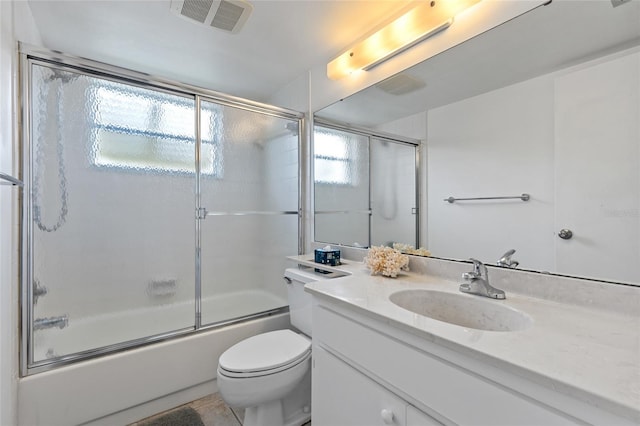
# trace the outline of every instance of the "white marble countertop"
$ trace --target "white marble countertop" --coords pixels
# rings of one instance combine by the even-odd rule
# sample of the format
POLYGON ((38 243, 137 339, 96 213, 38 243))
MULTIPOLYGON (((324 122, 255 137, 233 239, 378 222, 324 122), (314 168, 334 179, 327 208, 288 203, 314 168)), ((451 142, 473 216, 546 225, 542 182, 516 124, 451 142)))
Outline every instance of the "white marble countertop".
MULTIPOLYGON (((633 315, 616 313, 615 308, 609 311, 537 298, 507 291, 507 299, 493 302, 503 304, 527 313, 533 320, 533 325, 525 330, 513 332, 484 331, 453 325, 410 312, 390 302, 389 297, 395 291, 422 288, 459 294, 458 288, 460 280, 453 281, 434 276, 405 273, 394 279, 371 275, 361 262, 348 262, 334 270, 350 274, 343 277, 306 284, 306 290, 315 295, 327 298, 342 305, 382 319, 398 327, 454 349, 492 360, 492 364, 618 415, 640 422, 640 311, 633 315)), ((314 265, 310 255, 289 257, 300 264, 314 265)))

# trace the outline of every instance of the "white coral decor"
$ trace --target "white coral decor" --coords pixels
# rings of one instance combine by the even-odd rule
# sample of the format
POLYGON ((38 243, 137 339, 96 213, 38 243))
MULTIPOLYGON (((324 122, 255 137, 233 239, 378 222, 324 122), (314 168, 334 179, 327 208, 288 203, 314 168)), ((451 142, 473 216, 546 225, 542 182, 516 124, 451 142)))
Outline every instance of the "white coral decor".
POLYGON ((374 246, 369 249, 367 256, 364 259, 364 263, 371 271, 371 275, 381 274, 381 275, 389 277, 397 277, 398 273, 402 270, 408 271, 409 257, 403 254, 399 251, 390 247, 378 246, 374 246))

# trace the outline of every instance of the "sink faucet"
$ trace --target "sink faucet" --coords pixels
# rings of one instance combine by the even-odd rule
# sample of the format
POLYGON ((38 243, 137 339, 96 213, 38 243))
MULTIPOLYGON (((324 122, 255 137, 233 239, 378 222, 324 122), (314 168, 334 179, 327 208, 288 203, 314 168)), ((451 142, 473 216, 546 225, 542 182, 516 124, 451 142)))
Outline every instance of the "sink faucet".
POLYGON ((470 259, 473 263, 474 270, 471 272, 462 273, 462 277, 468 281, 460 285, 459 290, 462 292, 497 299, 505 299, 505 295, 504 291, 493 287, 489 284, 488 273, 486 266, 478 260, 472 258, 470 259))
POLYGON ((520 263, 516 260, 512 260, 511 256, 517 251, 515 249, 511 249, 506 252, 497 262, 497 266, 511 268, 516 268, 519 264, 520 263))

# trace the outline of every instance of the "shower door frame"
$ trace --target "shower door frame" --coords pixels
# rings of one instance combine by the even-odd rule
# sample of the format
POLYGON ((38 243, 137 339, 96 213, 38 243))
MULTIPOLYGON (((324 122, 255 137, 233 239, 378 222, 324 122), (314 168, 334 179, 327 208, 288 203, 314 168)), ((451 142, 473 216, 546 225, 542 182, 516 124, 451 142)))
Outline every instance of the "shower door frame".
MULTIPOLYGON (((315 146, 315 126, 317 126, 358 135, 365 136, 369 145, 368 172, 371 176, 371 142, 373 138, 381 139, 407 146, 412 146, 415 150, 415 205, 414 209, 415 221, 415 247, 417 248, 421 245, 420 238, 420 218, 421 194, 420 166, 421 162, 420 153, 421 140, 401 136, 385 132, 368 129, 318 117, 314 117, 313 122, 313 128, 311 131, 311 145, 315 146)), ((368 247, 371 247, 372 224, 371 191, 371 184, 369 180, 368 196, 369 200, 368 211, 359 211, 356 213, 366 213, 368 216, 368 247)), ((346 212, 342 211, 321 211, 317 213, 315 207, 315 175, 310 178, 313 189, 313 205, 312 212, 314 219, 316 214, 342 214, 346 212)), ((314 225, 313 236, 314 242, 325 244, 335 244, 331 242, 318 241, 315 235, 315 220, 313 220, 314 225)), ((311 156, 312 170, 315 159, 315 147, 311 156)))
MULTIPOLYGON (((22 377, 54 369, 74 363, 134 348, 254 319, 288 311, 288 306, 202 326, 201 315, 202 282, 201 277, 201 223, 203 219, 201 201, 201 170, 200 157, 202 144, 200 122, 202 100, 251 112, 297 121, 298 125, 298 211, 266 212, 270 214, 298 215, 298 254, 302 254, 305 246, 303 214, 305 187, 304 138, 306 134, 306 122, 304 113, 245 99, 155 76, 19 42, 17 51, 20 57, 18 75, 19 83, 17 125, 20 134, 18 151, 21 155, 21 177, 24 182, 24 188, 20 202, 19 237, 20 245, 19 290, 20 322, 19 341, 20 376, 22 377), (34 156, 31 129, 31 64, 41 64, 53 69, 70 70, 92 76, 145 88, 193 98, 195 135, 194 216, 195 247, 194 264, 195 271, 194 320, 193 326, 57 357, 52 360, 34 361, 33 350, 33 270, 34 266, 33 249, 32 185, 33 181, 32 164, 34 156)), ((231 214, 266 214, 258 212, 231 212, 231 214)))

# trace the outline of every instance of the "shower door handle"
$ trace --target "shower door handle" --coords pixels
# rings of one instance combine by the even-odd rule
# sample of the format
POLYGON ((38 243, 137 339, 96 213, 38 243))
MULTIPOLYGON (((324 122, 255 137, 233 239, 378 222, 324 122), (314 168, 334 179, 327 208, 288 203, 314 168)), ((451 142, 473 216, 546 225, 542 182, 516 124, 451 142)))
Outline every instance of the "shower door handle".
POLYGON ((207 218, 206 217, 208 212, 206 208, 201 207, 196 209, 196 219, 202 220, 207 218))

